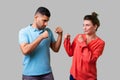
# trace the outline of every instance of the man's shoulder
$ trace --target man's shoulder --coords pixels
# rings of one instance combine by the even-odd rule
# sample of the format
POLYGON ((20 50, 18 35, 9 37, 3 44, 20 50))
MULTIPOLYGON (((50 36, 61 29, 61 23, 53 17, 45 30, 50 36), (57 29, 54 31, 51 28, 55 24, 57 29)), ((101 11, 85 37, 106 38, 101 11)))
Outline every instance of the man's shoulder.
POLYGON ((18 31, 21 32, 27 32, 29 30, 29 26, 27 26, 22 28, 18 31))
POLYGON ((45 30, 46 30, 51 33, 52 33, 52 30, 50 28, 46 27, 45 30))

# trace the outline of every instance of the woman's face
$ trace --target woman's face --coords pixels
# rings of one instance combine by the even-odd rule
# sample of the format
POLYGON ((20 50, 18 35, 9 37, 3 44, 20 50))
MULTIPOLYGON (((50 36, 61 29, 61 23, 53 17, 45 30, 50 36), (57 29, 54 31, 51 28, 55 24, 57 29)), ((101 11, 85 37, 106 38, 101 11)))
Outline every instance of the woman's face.
POLYGON ((98 25, 93 25, 93 23, 89 20, 84 20, 83 25, 83 29, 85 34, 92 35, 90 34, 95 34, 97 26, 98 25))

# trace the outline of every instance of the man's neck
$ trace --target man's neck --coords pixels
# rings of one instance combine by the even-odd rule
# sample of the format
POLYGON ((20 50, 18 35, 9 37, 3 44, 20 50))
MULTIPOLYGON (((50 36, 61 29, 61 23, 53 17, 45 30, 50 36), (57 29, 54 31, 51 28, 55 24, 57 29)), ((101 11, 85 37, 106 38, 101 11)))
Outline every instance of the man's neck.
POLYGON ((33 23, 31 26, 34 28, 37 28, 36 24, 33 23))

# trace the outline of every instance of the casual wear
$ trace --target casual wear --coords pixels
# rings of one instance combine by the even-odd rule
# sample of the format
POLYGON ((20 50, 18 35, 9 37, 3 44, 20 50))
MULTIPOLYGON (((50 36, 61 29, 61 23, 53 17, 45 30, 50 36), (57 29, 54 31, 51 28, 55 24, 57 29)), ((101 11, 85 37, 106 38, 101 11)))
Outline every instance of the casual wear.
POLYGON ((45 29, 48 31, 49 35, 49 37, 45 39, 44 38, 33 52, 29 54, 24 56, 23 65, 23 75, 32 76, 41 75, 46 74, 52 72, 50 64, 50 49, 49 51, 50 44, 51 42, 55 42, 55 40, 53 36, 52 31, 48 28, 42 29, 44 30, 39 30, 35 28, 32 27, 32 25, 31 25, 27 26, 27 27, 20 30, 19 35, 19 44, 24 43, 30 43, 34 41, 40 34, 41 36, 41 33, 43 33, 45 29))
POLYGON ((54 80, 54 78, 52 72, 47 74, 36 76, 27 76, 23 75, 22 80, 54 80))
POLYGON ((64 42, 64 46, 66 51, 69 56, 73 56, 72 64, 71 68, 70 73, 75 79, 76 80, 97 80, 97 75, 96 62, 98 58, 102 53, 104 48, 105 43, 102 39, 98 38, 94 40, 93 40, 88 44, 86 44, 86 38, 85 34, 78 34, 75 38, 73 42, 72 43, 71 45, 70 40, 71 39, 65 39, 64 42), (82 35, 84 40, 83 42, 79 42, 78 40, 78 36, 81 35, 82 35))

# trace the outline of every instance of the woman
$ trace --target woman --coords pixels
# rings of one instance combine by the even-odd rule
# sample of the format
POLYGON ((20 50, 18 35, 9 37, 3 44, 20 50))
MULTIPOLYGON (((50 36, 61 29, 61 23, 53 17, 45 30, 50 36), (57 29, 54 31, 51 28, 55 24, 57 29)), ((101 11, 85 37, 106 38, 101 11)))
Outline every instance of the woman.
POLYGON ((96 64, 97 60, 102 53, 104 48, 105 43, 101 38, 96 35, 96 32, 98 28, 100 25, 99 19, 96 17, 98 16, 97 13, 94 12, 90 15, 86 15, 84 18, 83 26, 84 34, 78 34, 74 39, 71 45, 70 40, 70 35, 68 34, 65 35, 64 43, 64 47, 67 53, 70 57, 73 57, 72 62, 72 64, 70 72, 70 80, 97 80, 97 73, 96 64))

